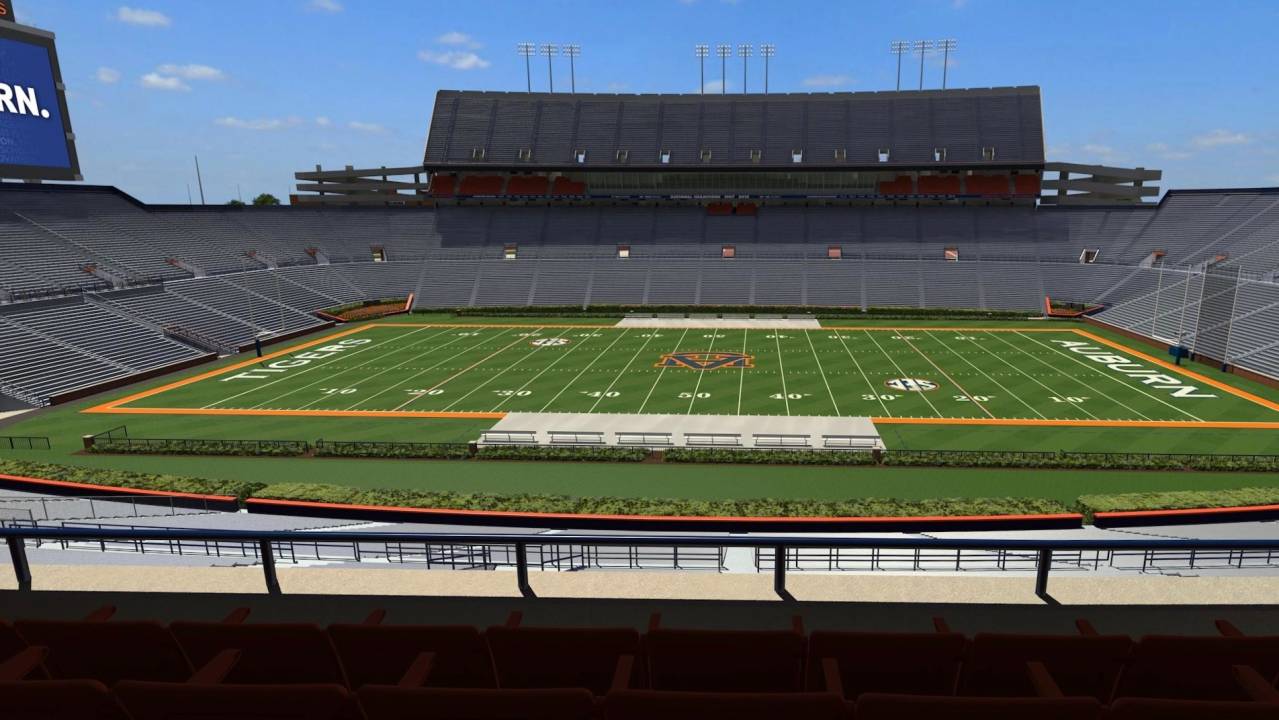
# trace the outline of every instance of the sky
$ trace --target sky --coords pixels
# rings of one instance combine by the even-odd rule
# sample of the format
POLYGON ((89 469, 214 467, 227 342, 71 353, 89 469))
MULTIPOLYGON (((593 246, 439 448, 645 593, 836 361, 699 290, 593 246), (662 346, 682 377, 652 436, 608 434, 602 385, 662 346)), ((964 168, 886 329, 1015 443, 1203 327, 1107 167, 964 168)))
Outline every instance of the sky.
MULTIPOLYGON (((129 5, 93 0, 14 0, 17 20, 55 33, 85 183, 115 185, 147 202, 186 203, 189 191, 199 203, 193 157, 199 155, 206 200, 214 204, 267 191, 283 199, 293 190, 293 172, 313 168, 398 166, 420 164, 435 93, 438 89, 524 90, 526 65, 515 49, 518 42, 579 44, 575 82, 580 92, 697 92, 699 83, 695 44, 753 44, 756 53, 747 64, 747 91, 762 91, 761 43, 775 45, 768 81, 773 93, 892 90, 897 79, 890 41, 953 38, 959 43, 947 67, 948 87, 1041 86, 1049 160, 1161 168, 1164 188, 1279 186, 1279 66, 1273 49, 1279 6, 1274 0, 1081 0, 1049 3, 1038 0, 471 0, 460 2, 377 0, 129 0, 129 5)), ((925 57, 924 87, 941 86, 942 57, 925 57)), ((742 92, 742 60, 734 56, 727 64, 727 92, 742 92)), ((903 60, 902 87, 919 87, 918 57, 903 60)), ((533 90, 547 90, 546 58, 535 57, 532 64, 533 90)), ((554 59, 555 90, 568 89, 568 58, 554 59)), ((720 91, 720 64, 713 57, 706 64, 707 91, 720 91)))

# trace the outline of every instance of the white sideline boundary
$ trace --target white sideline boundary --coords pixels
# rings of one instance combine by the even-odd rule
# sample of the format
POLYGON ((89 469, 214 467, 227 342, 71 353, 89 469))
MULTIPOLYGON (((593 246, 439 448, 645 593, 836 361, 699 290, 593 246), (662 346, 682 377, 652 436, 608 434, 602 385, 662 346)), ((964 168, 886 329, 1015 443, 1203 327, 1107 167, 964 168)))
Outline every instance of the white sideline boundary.
POLYGON ((627 317, 617 322, 615 327, 622 328, 679 329, 754 329, 766 330, 773 329, 812 330, 821 329, 820 321, 812 318, 798 319, 774 318, 706 318, 642 317, 627 317))

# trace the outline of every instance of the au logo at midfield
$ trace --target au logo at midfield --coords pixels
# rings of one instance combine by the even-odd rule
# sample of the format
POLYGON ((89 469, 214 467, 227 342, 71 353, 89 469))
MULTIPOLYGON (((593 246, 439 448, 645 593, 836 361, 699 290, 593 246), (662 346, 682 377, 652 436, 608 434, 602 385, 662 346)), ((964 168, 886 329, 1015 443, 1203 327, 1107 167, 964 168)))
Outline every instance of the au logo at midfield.
POLYGON ((654 366, 659 368, 670 367, 680 367, 697 370, 707 370, 723 368, 753 368, 753 356, 734 352, 676 352, 662 355, 661 360, 654 366))

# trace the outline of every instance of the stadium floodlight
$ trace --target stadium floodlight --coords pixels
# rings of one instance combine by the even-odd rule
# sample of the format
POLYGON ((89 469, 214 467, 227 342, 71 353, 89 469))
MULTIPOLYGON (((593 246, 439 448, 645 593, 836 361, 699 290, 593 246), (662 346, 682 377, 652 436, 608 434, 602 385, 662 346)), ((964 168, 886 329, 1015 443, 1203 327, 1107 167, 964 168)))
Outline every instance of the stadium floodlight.
POLYGON ((949 53, 957 48, 957 40, 953 39, 942 39, 935 42, 935 48, 943 52, 943 76, 942 89, 945 89, 947 85, 947 77, 949 53))
POLYGON ((769 89, 769 61, 775 54, 775 45, 768 43, 764 43, 760 45, 760 53, 764 60, 765 69, 764 88, 764 93, 768 95, 769 89))
POLYGON ((575 58, 580 55, 580 46, 576 44, 563 44, 563 54, 569 58, 570 64, 571 93, 575 93, 575 58))
POLYGON ((897 74, 896 89, 900 92, 901 68, 902 56, 910 52, 910 45, 909 41, 893 41, 890 45, 890 52, 897 56, 897 74))
POLYGON ((752 53, 753 49, 750 44, 738 44, 738 55, 743 59, 743 93, 747 93, 747 76, 748 60, 752 53))
POLYGON ((918 40, 913 42, 913 51, 920 56, 920 67, 919 90, 923 90, 924 66, 925 56, 932 50, 933 46, 931 41, 925 40, 918 40))
POLYGON ((554 93, 553 79, 552 58, 560 52, 558 46, 552 43, 543 43, 539 49, 541 54, 547 57, 548 67, 548 80, 549 92, 554 93))
POLYGON ((721 94, 726 94, 726 59, 732 55, 732 46, 725 44, 718 44, 716 50, 717 55, 721 60, 721 94))
POLYGON ((521 42, 517 44, 517 53, 525 58, 526 66, 526 79, 527 91, 531 94, 531 73, 530 58, 535 52, 535 44, 531 42, 521 42))
POLYGON ((709 46, 705 44, 697 44, 695 47, 695 54, 699 61, 699 93, 704 94, 705 81, 704 80, 704 62, 709 53, 709 46))

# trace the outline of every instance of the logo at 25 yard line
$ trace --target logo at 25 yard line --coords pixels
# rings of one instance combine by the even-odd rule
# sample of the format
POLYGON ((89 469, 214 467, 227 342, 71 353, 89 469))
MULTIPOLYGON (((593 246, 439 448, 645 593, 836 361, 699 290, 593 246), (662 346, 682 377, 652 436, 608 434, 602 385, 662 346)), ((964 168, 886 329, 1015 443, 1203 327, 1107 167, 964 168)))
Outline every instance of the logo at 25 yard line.
POLYGON ((885 385, 889 388, 901 391, 919 392, 936 390, 940 386, 935 382, 927 379, 909 378, 896 378, 885 381, 885 385))
POLYGON ((754 368, 754 356, 741 353, 731 352, 677 352, 664 354, 654 367, 663 368, 679 367, 697 370, 708 370, 724 368, 754 368))
POLYGON ((530 342, 530 345, 536 347, 559 347, 568 345, 571 341, 567 338, 559 337, 548 337, 544 338, 539 338, 530 342))

